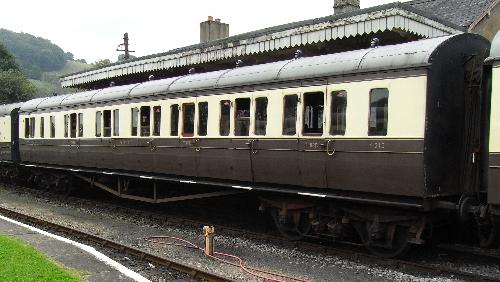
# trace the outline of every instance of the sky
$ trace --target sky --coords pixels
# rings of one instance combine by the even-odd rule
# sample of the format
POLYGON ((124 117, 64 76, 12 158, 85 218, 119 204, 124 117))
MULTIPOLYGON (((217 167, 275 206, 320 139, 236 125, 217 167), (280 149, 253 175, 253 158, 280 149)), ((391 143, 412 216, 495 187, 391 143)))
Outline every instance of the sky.
MULTIPOLYGON (((17 32, 23 32, 48 39, 61 47, 64 51, 73 53, 76 59, 84 59, 89 63, 102 59, 109 59, 115 62, 120 53, 116 51, 117 46, 123 42, 123 33, 129 32, 130 49, 137 51, 131 55, 141 56, 159 53, 181 47, 199 43, 199 23, 206 20, 210 15, 229 25, 230 36, 272 26, 329 15, 333 13, 333 0, 253 0, 249 1, 233 0, 111 0, 87 0, 83 1, 57 0, 42 1, 37 0, 2 1, 0 15, 0 27, 17 32)), ((361 0, 361 8, 365 8, 397 1, 392 0, 361 0)))

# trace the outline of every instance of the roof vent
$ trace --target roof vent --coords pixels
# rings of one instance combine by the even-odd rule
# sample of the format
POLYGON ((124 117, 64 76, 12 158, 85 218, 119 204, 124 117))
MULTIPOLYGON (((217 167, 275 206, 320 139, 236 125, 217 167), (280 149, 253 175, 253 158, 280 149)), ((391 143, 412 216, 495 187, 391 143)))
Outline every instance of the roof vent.
POLYGON ((240 67, 243 66, 244 62, 241 60, 237 60, 236 63, 236 67, 240 67))
POLYGON ((374 39, 373 37, 370 43, 370 47, 374 48, 379 46, 380 42, 380 40, 379 39, 375 37, 374 39))
POLYGON ((334 0, 334 7, 333 5, 334 10, 334 14, 337 15, 350 12, 355 11, 360 9, 360 0, 334 0))
POLYGON ((303 53, 300 49, 299 49, 295 51, 294 54, 294 59, 297 59, 301 57, 303 53))
POLYGON ((190 68, 188 71, 189 74, 194 74, 196 71, 196 69, 194 68, 190 68))

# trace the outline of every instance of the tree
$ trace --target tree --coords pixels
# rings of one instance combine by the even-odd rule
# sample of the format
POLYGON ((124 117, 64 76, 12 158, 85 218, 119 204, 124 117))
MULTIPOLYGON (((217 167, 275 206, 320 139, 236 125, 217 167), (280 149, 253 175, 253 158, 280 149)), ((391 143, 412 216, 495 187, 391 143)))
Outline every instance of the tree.
POLYGON ((8 52, 4 46, 0 44, 0 71, 6 71, 11 70, 18 71, 19 69, 14 57, 8 52))
POLYGON ((0 44, 0 103, 2 104, 19 102, 20 101, 25 101, 31 98, 35 92, 35 88, 19 69, 13 56, 0 44))
POLYGON ((95 68, 100 68, 108 65, 112 63, 111 62, 109 59, 102 59, 98 61, 97 61, 91 64, 95 66, 95 68))

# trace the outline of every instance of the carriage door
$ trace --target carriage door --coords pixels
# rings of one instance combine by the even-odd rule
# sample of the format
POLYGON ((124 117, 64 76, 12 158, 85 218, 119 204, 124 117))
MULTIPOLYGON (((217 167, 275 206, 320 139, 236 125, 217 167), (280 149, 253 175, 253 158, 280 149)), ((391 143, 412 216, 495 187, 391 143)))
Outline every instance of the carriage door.
POLYGON ((346 131, 347 105, 347 92, 344 90, 333 90, 329 89, 327 95, 327 105, 325 108, 325 115, 328 121, 325 129, 327 138, 325 138, 326 168, 326 174, 328 186, 329 188, 338 189, 339 186, 347 182, 350 176, 348 176, 344 169, 351 156, 347 156, 344 154, 339 154, 339 149, 345 146, 345 141, 340 138, 344 136, 346 131))
POLYGON ((302 88, 301 103, 301 118, 299 121, 300 130, 299 149, 299 162, 300 166, 299 171, 302 181, 302 185, 307 187, 326 188, 326 143, 324 139, 325 133, 325 119, 324 112, 326 103, 325 94, 326 87, 320 86, 302 88))
POLYGON ((18 163, 20 162, 19 141, 19 108, 15 109, 11 112, 11 158, 14 163, 18 163))

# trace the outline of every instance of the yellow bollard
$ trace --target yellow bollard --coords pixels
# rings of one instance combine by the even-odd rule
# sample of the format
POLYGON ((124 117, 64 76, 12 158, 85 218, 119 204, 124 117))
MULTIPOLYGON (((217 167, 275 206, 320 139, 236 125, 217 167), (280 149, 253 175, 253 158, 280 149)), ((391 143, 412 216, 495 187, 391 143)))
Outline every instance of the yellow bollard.
POLYGON ((206 255, 211 256, 215 255, 214 254, 214 240, 213 242, 214 236, 214 227, 212 226, 204 226, 203 229, 205 240, 205 247, 204 251, 206 255))

